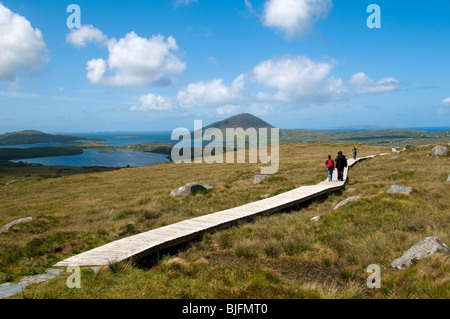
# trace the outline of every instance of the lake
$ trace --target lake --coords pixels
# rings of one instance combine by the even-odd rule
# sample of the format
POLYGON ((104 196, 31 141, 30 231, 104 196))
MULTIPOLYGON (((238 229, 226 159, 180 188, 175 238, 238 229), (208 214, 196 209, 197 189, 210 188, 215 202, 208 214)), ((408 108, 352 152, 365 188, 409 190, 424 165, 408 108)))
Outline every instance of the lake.
POLYGON ((84 150, 82 155, 76 155, 49 157, 34 158, 18 160, 14 160, 13 162, 39 163, 45 166, 59 166, 82 167, 93 166, 116 167, 125 167, 129 165, 131 167, 140 167, 147 166, 169 161, 166 155, 164 154, 145 152, 141 152, 130 150, 84 150))
MULTIPOLYGON (((93 166, 116 167, 140 167, 147 166, 169 161, 166 154, 153 153, 149 152, 141 152, 130 150, 96 150, 84 149, 83 154, 77 155, 49 157, 31 158, 27 159, 15 160, 12 162, 17 162, 38 163, 47 166, 60 166, 83 167, 93 166)), ((108 141, 100 143, 110 146, 121 146, 152 142, 162 142, 177 143, 178 141, 171 141, 171 132, 148 132, 144 133, 126 132, 118 133, 78 133, 68 134, 83 137, 108 139, 108 141)), ((35 144, 28 144, 1 146, 4 148, 26 148, 44 146, 69 145, 60 143, 39 143, 35 144)))

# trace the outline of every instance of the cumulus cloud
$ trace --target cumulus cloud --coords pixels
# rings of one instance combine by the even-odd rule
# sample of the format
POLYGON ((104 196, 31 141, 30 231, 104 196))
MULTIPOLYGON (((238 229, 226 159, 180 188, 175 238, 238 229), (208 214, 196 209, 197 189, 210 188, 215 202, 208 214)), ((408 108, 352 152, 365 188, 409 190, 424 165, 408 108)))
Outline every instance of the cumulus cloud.
MULTIPOLYGON (((361 72, 353 75, 350 81, 345 82, 331 73, 335 62, 314 61, 305 56, 295 56, 287 55, 281 57, 267 60, 258 64, 248 72, 240 75, 229 84, 224 83, 223 79, 217 79, 192 83, 179 91, 175 98, 166 98, 151 96, 149 102, 144 103, 141 96, 141 110, 156 110, 168 108, 187 108, 204 106, 209 107, 216 107, 216 113, 223 115, 230 115, 238 111, 249 107, 254 114, 266 115, 277 105, 282 105, 288 103, 302 104, 327 102, 348 99, 361 94, 374 94, 397 90, 401 85, 395 78, 385 78, 378 81, 371 80, 368 76, 361 72)), ((98 71, 91 74, 102 74, 105 65, 98 63, 98 71)), ((450 104, 450 99, 445 102, 450 104)))
POLYGON ((226 116, 232 115, 237 113, 240 107, 238 106, 240 105, 227 105, 220 107, 216 109, 217 114, 222 115, 228 115, 226 116))
POLYGON ((89 43, 106 44, 108 39, 106 35, 104 35, 102 31, 96 28, 91 25, 83 25, 78 29, 72 29, 69 34, 66 35, 66 42, 70 43, 77 47, 83 47, 89 43))
POLYGON ((445 99, 441 102, 440 110, 439 108, 439 113, 443 114, 445 113, 449 113, 450 111, 450 97, 445 99))
POLYGON ((394 78, 390 77, 382 79, 378 81, 371 80, 364 72, 360 72, 353 75, 350 81, 350 83, 354 85, 356 92, 362 94, 373 94, 394 91, 400 88, 400 83, 394 78))
POLYGON ((326 18, 329 14, 333 5, 332 0, 267 0, 264 6, 263 23, 265 26, 277 28, 284 32, 289 37, 306 34, 308 32, 316 21, 321 18, 326 18))
POLYGON ((159 95, 155 95, 150 93, 150 94, 140 96, 139 100, 141 105, 137 106, 133 106, 129 109, 132 111, 159 111, 170 110, 174 108, 174 106, 172 102, 167 98, 163 97, 159 95))
POLYGON ((108 40, 107 45, 109 56, 107 60, 101 59, 93 59, 87 62, 87 77, 91 83, 105 86, 126 87, 133 87, 157 85, 165 85, 174 83, 172 75, 184 72, 186 64, 178 59, 174 52, 179 50, 175 40, 171 35, 166 39, 160 35, 149 38, 143 38, 139 36, 134 32, 130 32, 125 37, 118 40, 114 39, 108 40))
POLYGON ((47 47, 40 30, 33 28, 30 22, 24 17, 12 12, 0 2, 0 80, 4 80, 13 83, 18 81, 17 74, 20 70, 26 70, 37 74, 41 69, 43 64, 47 62, 47 47))
POLYGON ((293 57, 289 56, 285 56, 280 58, 264 61, 257 65, 252 71, 252 76, 253 80, 260 84, 277 90, 275 94, 261 92, 257 95, 260 100, 273 100, 287 102, 291 101, 304 102, 314 102, 342 98, 349 92, 341 79, 336 79, 330 75, 332 64, 325 62, 315 62, 304 56, 299 56, 293 57))
POLYGON ((205 82, 201 81, 196 83, 191 83, 177 94, 177 99, 180 105, 185 108, 189 108, 195 106, 214 106, 228 104, 232 104, 242 99, 245 82, 244 75, 240 75, 229 85, 224 84, 222 79, 214 79, 214 80, 205 82))

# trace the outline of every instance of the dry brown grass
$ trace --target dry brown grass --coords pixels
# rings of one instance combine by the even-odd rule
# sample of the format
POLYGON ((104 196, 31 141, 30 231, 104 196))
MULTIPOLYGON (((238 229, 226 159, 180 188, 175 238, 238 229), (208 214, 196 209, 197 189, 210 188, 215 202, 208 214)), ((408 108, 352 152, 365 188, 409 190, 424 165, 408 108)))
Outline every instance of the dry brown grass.
MULTIPOLYGON (((187 262, 179 267, 168 267, 164 261, 149 270, 128 267, 118 273, 104 272, 95 276, 87 271, 83 275, 83 290, 71 291, 64 287, 64 277, 31 290, 31 297, 44 298, 420 298, 448 298, 449 284, 449 258, 438 256, 418 264, 405 272, 394 271, 389 264, 416 242, 428 236, 437 236, 449 243, 450 210, 450 184, 445 184, 450 158, 435 158, 430 155, 432 146, 420 146, 398 154, 399 158, 381 157, 359 163, 351 169, 347 190, 313 202, 301 210, 258 218, 253 222, 210 234, 177 255, 187 262), (369 290, 366 286, 366 267, 374 263, 382 267, 382 290, 369 290), (413 187, 412 195, 388 195, 384 193, 393 183, 413 187), (363 199, 348 204, 337 211, 332 209, 341 199, 358 194, 363 199), (314 216, 322 216, 316 223, 309 220, 314 216), (208 262, 196 263, 199 258, 208 262)), ((16 226, 11 232, 0 235, 2 243, 0 273, 4 281, 40 270, 63 258, 124 236, 189 218, 258 200, 262 194, 274 194, 303 185, 318 183, 326 178, 324 162, 328 153, 334 154, 341 149, 349 155, 352 145, 337 145, 329 143, 310 144, 282 144, 280 151, 280 169, 275 178, 253 186, 253 176, 259 173, 260 164, 160 164, 148 167, 19 183, 1 187, 1 203, 0 225, 19 217, 33 216, 37 222, 16 226), (214 186, 212 191, 181 199, 169 197, 170 190, 193 181, 214 186)), ((384 147, 358 146, 359 156, 386 152, 384 147)))

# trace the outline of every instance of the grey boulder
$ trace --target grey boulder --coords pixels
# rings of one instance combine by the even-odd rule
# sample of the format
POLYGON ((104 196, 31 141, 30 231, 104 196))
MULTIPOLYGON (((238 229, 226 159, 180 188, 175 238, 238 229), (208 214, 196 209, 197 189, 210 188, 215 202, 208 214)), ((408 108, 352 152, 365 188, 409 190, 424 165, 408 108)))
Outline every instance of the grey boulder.
POLYGON ((411 187, 396 185, 392 185, 386 192, 386 193, 391 194, 399 194, 397 193, 404 194, 410 194, 412 190, 412 188, 411 187))
POLYGON ((432 151, 432 155, 435 156, 446 156, 448 153, 448 149, 447 147, 438 145, 439 146, 434 147, 432 151))
POLYGON ((348 202, 358 200, 362 197, 358 196, 351 196, 353 197, 349 197, 337 204, 334 208, 334 210, 336 210, 348 203, 348 202))
POLYGON ((179 197, 188 196, 198 192, 201 191, 208 190, 203 185, 193 182, 192 182, 171 191, 170 196, 179 197))
POLYGON ((420 241, 413 246, 401 257, 395 260, 391 264, 391 266, 398 269, 405 269, 410 266, 413 260, 420 260, 424 258, 435 254, 439 252, 450 253, 450 249, 440 238, 436 237, 428 237, 420 241))

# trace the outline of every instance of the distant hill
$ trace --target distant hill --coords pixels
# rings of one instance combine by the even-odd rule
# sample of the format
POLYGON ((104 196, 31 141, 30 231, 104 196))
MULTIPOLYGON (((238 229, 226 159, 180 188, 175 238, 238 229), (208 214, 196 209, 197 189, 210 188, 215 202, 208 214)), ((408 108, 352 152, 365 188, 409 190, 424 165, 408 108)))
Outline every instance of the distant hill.
POLYGON ((243 128, 244 130, 250 128, 274 128, 274 127, 261 119, 251 114, 247 113, 243 113, 238 115, 232 116, 224 120, 215 122, 203 128, 203 131, 209 128, 217 128, 224 132, 226 128, 243 128))
POLYGON ((73 143, 81 141, 94 141, 93 139, 75 136, 69 135, 57 135, 49 134, 42 132, 34 130, 22 130, 24 131, 6 133, 0 136, 0 145, 10 145, 25 144, 48 143, 73 143))

